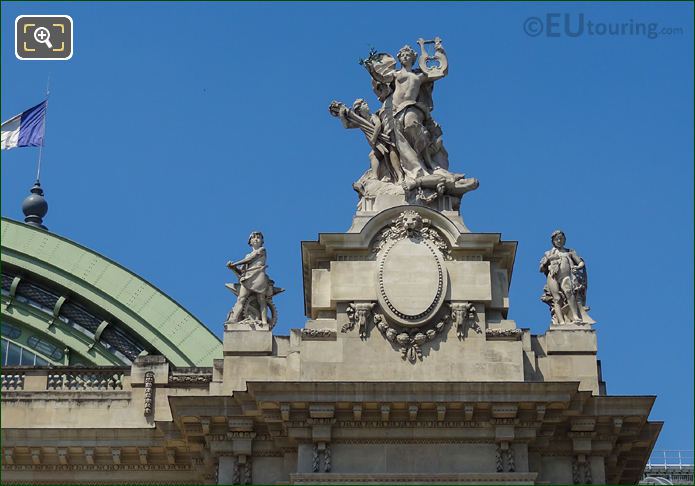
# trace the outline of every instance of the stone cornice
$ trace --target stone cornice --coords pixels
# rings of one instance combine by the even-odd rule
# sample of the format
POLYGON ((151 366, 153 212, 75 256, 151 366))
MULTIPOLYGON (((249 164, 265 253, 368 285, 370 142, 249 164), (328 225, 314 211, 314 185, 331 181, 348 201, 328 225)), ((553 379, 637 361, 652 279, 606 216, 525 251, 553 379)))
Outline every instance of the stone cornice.
POLYGON ((358 474, 336 473, 318 473, 308 474, 298 473, 290 475, 290 483, 295 484, 363 484, 367 483, 428 484, 461 484, 482 483, 499 484, 503 483, 524 484, 534 484, 538 473, 468 473, 450 474, 432 473, 422 474, 408 473, 404 474, 392 473, 374 473, 358 474))
POLYGON ((24 464, 14 465, 2 464, 1 469, 5 471, 189 471, 193 470, 193 466, 185 464, 96 464, 92 465, 86 464, 40 464, 36 465, 32 464, 24 464))

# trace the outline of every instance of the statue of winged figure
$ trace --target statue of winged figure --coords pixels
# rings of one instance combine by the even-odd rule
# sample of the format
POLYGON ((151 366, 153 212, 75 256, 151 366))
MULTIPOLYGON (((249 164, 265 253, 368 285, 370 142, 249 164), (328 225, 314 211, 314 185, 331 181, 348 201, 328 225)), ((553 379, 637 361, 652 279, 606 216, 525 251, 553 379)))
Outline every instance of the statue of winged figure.
POLYGON ((340 118, 346 128, 361 128, 372 148, 370 170, 353 186, 363 196, 394 192, 387 184, 398 184, 406 194, 414 193, 419 201, 427 203, 444 194, 460 197, 465 193, 478 187, 478 181, 449 171, 449 156, 443 144, 441 126, 432 118, 434 82, 446 76, 448 72, 448 62, 441 39, 437 37, 433 40, 419 39, 420 57, 408 44, 400 49, 396 59, 389 54, 372 51, 368 58, 360 61, 372 77, 372 88, 382 105, 373 115, 364 110, 365 102, 359 98, 350 110, 342 103, 334 101, 329 108, 331 114, 340 118), (430 55, 426 49, 432 45, 435 51, 430 55))

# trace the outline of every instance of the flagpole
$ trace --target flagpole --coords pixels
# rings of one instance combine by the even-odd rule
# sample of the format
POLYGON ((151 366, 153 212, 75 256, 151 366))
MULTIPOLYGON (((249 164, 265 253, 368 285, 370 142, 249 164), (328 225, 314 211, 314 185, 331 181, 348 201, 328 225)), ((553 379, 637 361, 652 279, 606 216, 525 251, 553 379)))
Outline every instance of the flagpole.
POLYGON ((46 123, 48 107, 48 101, 50 93, 49 87, 50 85, 50 73, 47 78, 46 93, 46 103, 44 115, 43 120, 43 138, 42 143, 39 148, 39 152, 37 168, 37 172, 36 181, 39 182, 40 180, 41 163, 42 157, 43 147, 45 143, 46 133, 46 123))

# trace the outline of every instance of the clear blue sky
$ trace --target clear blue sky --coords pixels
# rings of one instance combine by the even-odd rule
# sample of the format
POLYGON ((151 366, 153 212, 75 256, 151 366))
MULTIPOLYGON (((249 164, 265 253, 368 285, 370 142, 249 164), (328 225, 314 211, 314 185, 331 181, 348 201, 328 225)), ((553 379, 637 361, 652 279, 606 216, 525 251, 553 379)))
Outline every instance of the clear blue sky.
MULTIPOLYGON (((234 298, 223 285, 233 279, 224 262, 245 255, 248 232, 258 228, 265 233, 272 279, 288 290, 276 300, 280 313, 279 334, 304 324, 300 240, 315 240, 319 232, 340 232, 348 229, 357 199, 350 185, 366 170, 368 149, 362 134, 346 130, 326 111, 330 101, 364 97, 376 105, 368 75, 357 63, 372 47, 394 53, 404 44, 440 35, 450 57, 450 74, 435 88, 435 117, 442 126, 453 169, 481 179, 480 189, 464 197, 462 218, 473 232, 497 232, 519 243, 512 285, 510 318, 537 334, 545 331, 549 321, 547 306, 538 300, 544 282, 537 266, 553 230, 560 227, 588 265, 591 314, 598 321, 599 353, 609 394, 659 395, 651 418, 667 422, 656 448, 693 449, 693 5, 688 3, 536 4, 385 3, 285 4, 178 3, 2 3, 2 120, 6 119, 41 101, 49 71, 52 85, 42 181, 50 207, 46 222, 50 230, 100 252, 143 276, 185 306, 218 335, 234 298), (20 14, 70 14, 75 22, 75 56, 68 62, 22 62, 13 57, 14 18, 20 14), (529 16, 545 18, 548 13, 570 14, 595 23, 654 23, 683 32, 650 39, 642 35, 561 37, 527 36, 522 27, 529 16)), ((2 215, 21 220, 20 205, 34 179, 37 149, 24 148, 2 153, 2 215)))

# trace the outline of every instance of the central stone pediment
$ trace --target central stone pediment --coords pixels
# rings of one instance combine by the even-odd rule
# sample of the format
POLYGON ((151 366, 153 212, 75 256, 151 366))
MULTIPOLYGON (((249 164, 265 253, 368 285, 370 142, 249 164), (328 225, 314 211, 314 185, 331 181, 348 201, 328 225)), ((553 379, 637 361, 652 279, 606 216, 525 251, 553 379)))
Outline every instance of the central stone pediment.
POLYGON ((425 312, 433 321, 442 313, 448 302, 480 302, 504 314, 508 305, 507 291, 516 248, 515 242, 501 242, 499 234, 463 233, 446 215, 428 208, 417 206, 401 206, 386 210, 369 220, 359 233, 337 233, 321 234, 316 242, 306 241, 302 243, 302 250, 306 314, 311 319, 336 315, 342 303, 369 302, 376 303, 390 321, 411 328, 418 327, 428 319, 416 317, 425 312))

